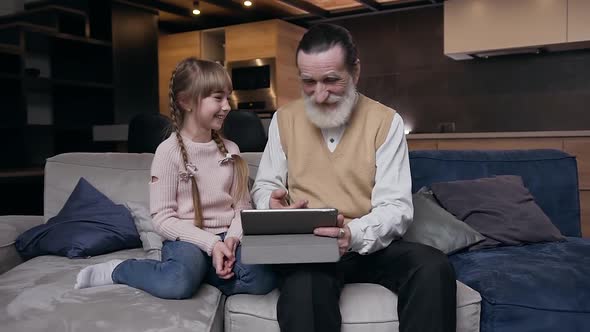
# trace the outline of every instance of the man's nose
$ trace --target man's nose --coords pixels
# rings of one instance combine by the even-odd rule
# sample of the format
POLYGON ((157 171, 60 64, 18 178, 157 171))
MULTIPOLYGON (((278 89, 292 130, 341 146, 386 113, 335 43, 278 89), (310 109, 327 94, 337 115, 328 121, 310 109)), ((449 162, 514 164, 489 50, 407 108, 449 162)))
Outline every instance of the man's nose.
POLYGON ((315 90, 314 95, 316 103, 318 103, 320 104, 325 102, 329 96, 329 93, 323 84, 319 83, 318 83, 315 90))

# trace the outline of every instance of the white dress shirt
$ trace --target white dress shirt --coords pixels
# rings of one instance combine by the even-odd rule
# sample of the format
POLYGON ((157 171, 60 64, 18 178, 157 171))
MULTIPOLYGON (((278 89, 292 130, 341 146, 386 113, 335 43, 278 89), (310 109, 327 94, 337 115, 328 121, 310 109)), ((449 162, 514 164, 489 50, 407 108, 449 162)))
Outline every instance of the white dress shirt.
MULTIPOLYGON (((411 193, 411 178, 407 145, 405 138, 403 119, 396 113, 385 141, 376 153, 376 162, 375 185, 372 190, 371 201, 372 208, 370 213, 359 218, 352 220, 347 224, 351 232, 351 241, 350 250, 363 254, 368 254, 387 247, 392 241, 401 237, 405 232, 413 216, 413 209, 411 193)), ((259 209, 268 209, 269 205, 271 192, 276 189, 286 189, 288 167, 286 157, 281 145, 276 116, 273 116, 270 124, 268 141, 260 162, 256 179, 251 195, 254 202, 259 209)), ((336 128, 322 129, 322 133, 329 150, 333 152, 343 136, 346 125, 336 128)))

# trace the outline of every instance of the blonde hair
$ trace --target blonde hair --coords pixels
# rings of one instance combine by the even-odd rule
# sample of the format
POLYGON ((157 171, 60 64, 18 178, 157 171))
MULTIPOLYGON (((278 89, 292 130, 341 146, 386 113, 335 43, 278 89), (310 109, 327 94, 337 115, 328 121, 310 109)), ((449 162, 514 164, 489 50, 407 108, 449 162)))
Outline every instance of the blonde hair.
MULTIPOLYGON (((185 170, 188 171, 187 164, 189 163, 188 154, 180 132, 185 119, 185 114, 188 110, 182 109, 178 101, 182 97, 195 102, 198 109, 201 100, 218 91, 232 91, 231 81, 225 69, 220 64, 191 57, 181 61, 176 67, 172 74, 169 85, 169 102, 173 128, 178 142, 185 170)), ((245 160, 235 153, 232 157, 234 161, 234 172, 235 192, 231 194, 236 202, 243 198, 247 194, 248 172, 248 166, 245 160)), ((190 178, 192 183, 192 193, 195 213, 194 220, 195 227, 203 228, 203 216, 199 190, 195 176, 190 178)), ((212 136, 220 152, 224 157, 228 152, 221 134, 213 129, 212 136)))

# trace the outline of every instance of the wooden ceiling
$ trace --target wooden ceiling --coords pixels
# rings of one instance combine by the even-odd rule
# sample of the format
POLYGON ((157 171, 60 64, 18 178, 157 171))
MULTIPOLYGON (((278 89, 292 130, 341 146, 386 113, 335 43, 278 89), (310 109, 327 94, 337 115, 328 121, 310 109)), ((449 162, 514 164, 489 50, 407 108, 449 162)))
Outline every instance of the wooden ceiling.
POLYGON ((210 28, 228 25, 276 18, 283 19, 302 26, 308 26, 314 23, 346 17, 403 10, 440 5, 444 0, 251 0, 253 5, 249 7, 243 6, 243 0, 201 0, 197 1, 189 0, 131 0, 157 9, 160 14, 160 27, 171 32, 210 28), (198 8, 202 13, 197 16, 190 14, 194 8, 198 8))

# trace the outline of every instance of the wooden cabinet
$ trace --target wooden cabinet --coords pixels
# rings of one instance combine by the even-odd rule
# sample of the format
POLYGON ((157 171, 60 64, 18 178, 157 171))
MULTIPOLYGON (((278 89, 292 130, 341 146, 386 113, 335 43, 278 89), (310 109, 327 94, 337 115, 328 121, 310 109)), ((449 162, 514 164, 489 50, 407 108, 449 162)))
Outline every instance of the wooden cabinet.
POLYGON ((590 1, 586 0, 568 0, 568 9, 567 32, 567 42, 590 41, 590 24, 588 24, 588 19, 590 16, 590 1))
POLYGON ((531 47, 542 45, 562 43, 567 42, 567 12, 568 0, 449 0, 444 3, 444 53, 452 57, 456 54, 473 54, 485 51, 531 47))
POLYGON ((553 137, 491 137, 477 138, 478 134, 464 134, 464 136, 472 136, 459 138, 455 137, 462 134, 446 134, 447 138, 445 138, 445 134, 425 134, 426 138, 421 138, 419 133, 418 135, 409 135, 407 141, 410 150, 430 150, 434 149, 443 150, 495 150, 518 149, 555 149, 564 151, 576 157, 577 162, 580 194, 581 217, 582 231, 584 237, 590 237, 590 137, 561 137, 557 135, 553 135, 553 137))
POLYGON ((201 57, 201 31, 190 31, 192 32, 178 33, 174 34, 160 35, 158 41, 158 49, 159 99, 159 109, 161 114, 170 115, 169 102, 169 84, 171 76, 178 62, 187 57, 201 57))
POLYGON ((580 192, 581 217, 582 233, 584 237, 590 237, 590 190, 584 190, 580 192))
POLYGON ((415 150, 438 150, 438 141, 436 140, 408 140, 407 143, 408 143, 408 147, 410 151, 415 150))
POLYGON ((449 140, 438 140, 438 150, 464 150, 475 149, 494 150, 517 149, 562 149, 562 141, 549 138, 500 138, 496 139, 471 139, 449 140))
POLYGON ((276 58, 277 70, 277 105, 280 107, 288 103, 301 97, 301 89, 299 75, 295 60, 297 47, 305 31, 303 28, 281 21, 277 21, 278 31, 278 46, 276 58))
POLYGON ((274 58, 276 66, 276 91, 278 108, 301 96, 297 67, 295 61, 295 54, 298 43, 306 29, 280 20, 270 20, 206 30, 163 35, 159 36, 159 109, 162 114, 169 114, 169 101, 168 92, 171 73, 178 62, 187 57, 192 56, 225 64, 232 61, 252 60, 262 58, 274 58))
POLYGON ((579 176, 580 189, 585 190, 590 190, 590 138, 568 138, 564 140, 564 150, 570 154, 576 156, 579 176))
POLYGON ((226 48, 225 53, 226 57, 226 61, 235 61, 274 57, 277 55, 278 44, 279 26, 278 20, 265 21, 225 27, 226 37, 226 48))
POLYGON ((301 92, 295 58, 296 48, 306 29, 280 20, 270 20, 266 21, 225 27, 226 35, 226 61, 250 60, 260 58, 274 58, 276 62, 276 75, 277 105, 280 107, 301 96, 301 92))

